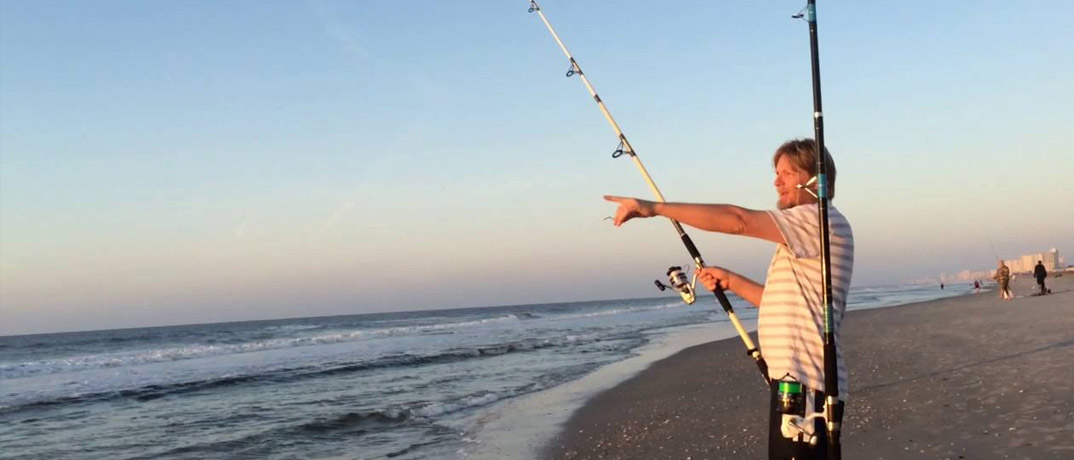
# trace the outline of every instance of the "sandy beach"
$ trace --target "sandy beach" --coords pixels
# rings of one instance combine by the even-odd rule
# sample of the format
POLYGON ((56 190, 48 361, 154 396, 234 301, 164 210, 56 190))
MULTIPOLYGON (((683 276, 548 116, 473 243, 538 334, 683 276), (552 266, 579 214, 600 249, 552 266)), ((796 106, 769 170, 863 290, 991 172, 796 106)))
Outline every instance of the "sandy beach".
MULTIPOLYGON (((1029 276, 1020 277, 1011 285, 1018 299, 1003 302, 994 291, 895 307, 849 312, 842 332, 850 376, 850 395, 843 433, 844 459, 1074 459, 1074 275, 1047 279, 1053 295, 1030 296, 1036 285, 1029 276)), ((766 457, 768 393, 754 364, 745 355, 740 339, 734 338, 691 347, 657 362, 634 377, 588 400, 545 447, 542 457, 560 459, 758 459, 766 457)))

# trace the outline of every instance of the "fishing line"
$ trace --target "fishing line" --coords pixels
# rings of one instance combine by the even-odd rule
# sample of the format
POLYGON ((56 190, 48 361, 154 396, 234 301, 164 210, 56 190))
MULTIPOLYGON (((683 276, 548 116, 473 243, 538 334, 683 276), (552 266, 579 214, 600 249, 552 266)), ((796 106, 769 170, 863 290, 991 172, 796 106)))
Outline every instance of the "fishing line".
POLYGON ((998 256, 998 252, 995 249, 992 241, 990 237, 987 232, 984 232, 987 240, 989 244, 990 248, 994 255, 997 261, 1002 259, 998 256))
MULTIPOLYGON (((613 159, 628 155, 643 176, 658 201, 665 202, 663 195, 638 157, 636 152, 593 87, 586 75, 560 38, 535 0, 530 0, 529 13, 536 12, 570 62, 566 77, 578 76, 593 98, 604 116, 614 130, 619 142, 612 155, 613 159)), ((731 322, 746 346, 747 354, 754 359, 765 381, 769 381, 767 365, 760 352, 741 323, 722 287, 718 283, 713 292, 718 303, 728 315, 731 322)), ((677 220, 669 219, 693 260, 695 267, 695 280, 696 270, 705 266, 703 259, 692 240, 677 220)), ((684 286, 679 293, 687 303, 693 303, 693 285, 688 293, 684 286)), ((673 288, 686 285, 672 278, 676 267, 671 267, 668 272, 669 280, 673 288)), ((657 280, 658 287, 662 284, 657 280)))

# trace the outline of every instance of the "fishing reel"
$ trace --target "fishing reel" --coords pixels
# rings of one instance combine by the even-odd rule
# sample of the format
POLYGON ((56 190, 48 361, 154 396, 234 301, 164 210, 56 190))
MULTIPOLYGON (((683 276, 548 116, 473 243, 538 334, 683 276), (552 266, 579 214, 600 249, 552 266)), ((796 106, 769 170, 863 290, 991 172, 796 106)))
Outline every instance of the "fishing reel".
MULTIPOLYGON (((818 419, 825 421, 830 430, 833 424, 832 419, 841 420, 842 416, 842 409, 840 404, 830 397, 826 401, 823 407, 816 407, 813 396, 803 384, 787 373, 784 377, 775 382, 777 386, 777 403, 774 409, 776 413, 781 414, 780 432, 783 437, 799 442, 804 442, 816 447, 818 442, 817 429, 814 425, 814 421, 818 419), (828 409, 829 404, 838 405, 832 411, 829 418, 828 409)), ((838 422, 833 425, 838 426, 838 422)))
POLYGON ((812 401, 804 387, 799 381, 787 374, 777 382, 778 387, 775 411, 781 415, 780 431, 783 437, 801 442, 817 443, 813 427, 812 420, 817 414, 810 414, 807 418, 807 413, 812 411, 812 401))
POLYGON ((669 285, 663 284, 659 279, 654 281, 655 285, 662 291, 670 288, 678 292, 686 304, 691 305, 696 301, 695 289, 696 277, 696 272, 692 281, 688 282, 688 278, 680 266, 673 266, 668 269, 667 273, 669 285))

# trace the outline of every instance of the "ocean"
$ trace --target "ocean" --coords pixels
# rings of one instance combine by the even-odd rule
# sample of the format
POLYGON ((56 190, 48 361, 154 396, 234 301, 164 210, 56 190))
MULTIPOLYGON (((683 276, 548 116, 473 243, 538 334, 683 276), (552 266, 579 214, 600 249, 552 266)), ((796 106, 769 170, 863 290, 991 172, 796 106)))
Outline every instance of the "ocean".
MULTIPOLYGON (((373 314, 0 337, 0 457, 7 459, 296 459, 387 459, 466 458, 479 448, 480 414, 521 396, 546 391, 636 355, 641 347, 658 338, 697 324, 727 324, 727 316, 706 296, 690 307, 671 297, 373 314)), ((851 289, 849 309, 878 308, 972 292, 972 286, 956 284, 941 290, 936 286, 867 287, 851 289)), ((737 313, 745 322, 756 318, 756 310, 731 295, 737 313)))

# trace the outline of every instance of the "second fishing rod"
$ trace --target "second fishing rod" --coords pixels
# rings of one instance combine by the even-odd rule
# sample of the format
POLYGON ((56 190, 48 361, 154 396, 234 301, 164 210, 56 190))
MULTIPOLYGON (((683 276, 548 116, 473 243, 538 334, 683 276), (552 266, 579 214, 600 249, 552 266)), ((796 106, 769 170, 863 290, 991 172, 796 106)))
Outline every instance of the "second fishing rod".
MULTIPOLYGON (((562 41, 535 0, 530 0, 529 13, 537 13, 569 61, 570 66, 566 74, 567 78, 577 74, 597 104, 602 113, 614 130, 619 140, 619 145, 612 155, 615 159, 625 154, 629 156, 643 176, 658 201, 665 202, 664 197, 639 158, 636 152, 577 62, 562 41)), ((753 358, 766 382, 769 380, 767 365, 759 350, 741 323, 722 287, 718 285, 713 291, 718 303, 726 313, 747 348, 747 354, 753 358)), ((690 255, 695 265, 695 270, 705 266, 702 256, 690 237, 679 222, 672 219, 671 223, 690 255)), ((692 303, 693 294, 692 289, 678 267, 671 267, 668 272, 672 287, 681 292, 686 303, 692 303)), ((657 285, 662 291, 665 287, 657 280, 657 285)))

